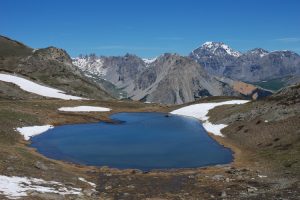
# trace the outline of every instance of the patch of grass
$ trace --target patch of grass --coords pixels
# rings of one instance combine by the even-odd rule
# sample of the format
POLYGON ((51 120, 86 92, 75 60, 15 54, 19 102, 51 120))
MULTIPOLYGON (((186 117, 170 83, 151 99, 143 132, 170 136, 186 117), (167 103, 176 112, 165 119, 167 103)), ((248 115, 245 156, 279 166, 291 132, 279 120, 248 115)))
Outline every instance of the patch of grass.
POLYGON ((9 123, 17 119, 17 120, 22 121, 37 121, 37 118, 29 114, 25 113, 17 112, 13 110, 6 109, 2 109, 1 111, 0 109, 0 117, 1 123, 9 123))
POLYGON ((0 133, 0 143, 10 144, 14 144, 20 137, 20 135, 15 132, 13 127, 16 127, 21 126, 24 124, 31 124, 38 123, 38 119, 33 115, 26 113, 18 112, 11 109, 1 109, 0 112, 0 124, 1 128, 0 133))
POLYGON ((210 121, 215 122, 226 118, 230 116, 239 114, 240 113, 245 113, 250 111, 255 107, 255 103, 248 103, 244 104, 240 104, 224 105, 216 107, 208 112, 208 114, 210 121))
POLYGON ((274 91, 277 91, 281 89, 286 86, 286 79, 288 78, 284 77, 286 78, 279 78, 265 81, 255 82, 251 83, 253 84, 263 88, 266 89, 274 91))
POLYGON ((0 49, 0 55, 4 57, 15 56, 26 56, 31 54, 32 50, 32 49, 19 42, 3 36, 0 36, 0 44, 1 42, 0 49))
POLYGON ((299 176, 300 174, 300 156, 299 158, 300 152, 300 144, 299 139, 298 137, 298 142, 294 142, 292 146, 284 150, 275 150, 274 145, 267 148, 262 149, 258 151, 258 154, 267 161, 269 161, 280 170, 287 171, 294 174, 299 176))

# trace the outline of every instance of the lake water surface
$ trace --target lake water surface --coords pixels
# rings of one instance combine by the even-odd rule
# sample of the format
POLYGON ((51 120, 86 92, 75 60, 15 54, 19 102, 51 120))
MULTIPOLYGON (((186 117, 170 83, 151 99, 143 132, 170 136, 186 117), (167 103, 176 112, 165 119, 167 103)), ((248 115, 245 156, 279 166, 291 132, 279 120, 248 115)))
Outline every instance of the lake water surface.
POLYGON ((107 166, 121 169, 130 168, 134 168, 144 170, 178 168, 191 168, 219 164, 225 164, 231 162, 233 158, 231 150, 219 144, 209 136, 197 119, 173 115, 166 116, 164 113, 120 113, 111 115, 112 119, 122 122, 117 124, 101 122, 97 123, 66 125, 55 127, 40 135, 36 136, 31 139, 31 146, 37 149, 38 152, 50 158, 69 161, 80 164, 99 166, 107 166))

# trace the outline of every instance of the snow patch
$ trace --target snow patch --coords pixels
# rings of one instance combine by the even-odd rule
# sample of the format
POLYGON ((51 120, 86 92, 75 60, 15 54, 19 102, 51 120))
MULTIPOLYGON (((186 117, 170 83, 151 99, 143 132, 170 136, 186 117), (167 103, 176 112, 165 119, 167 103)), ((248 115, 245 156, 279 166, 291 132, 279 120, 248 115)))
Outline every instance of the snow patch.
POLYGON ((262 57, 263 57, 269 53, 260 53, 259 56, 262 57))
POLYGON ((42 179, 24 177, 10 176, 12 177, 1 175, 0 176, 0 193, 10 199, 18 199, 29 195, 26 193, 29 192, 35 191, 41 193, 53 193, 61 195, 82 195, 81 190, 81 188, 66 187, 61 183, 54 181, 46 181, 42 179))
POLYGON ((221 124, 213 124, 208 121, 206 121, 202 124, 204 128, 207 132, 213 133, 214 135, 223 136, 221 132, 222 129, 228 126, 229 125, 221 124))
POLYGON ((208 41, 210 42, 206 42, 201 46, 205 47, 203 46, 210 48, 214 47, 213 46, 213 42, 212 42, 208 41))
POLYGON ((145 58, 141 59, 145 62, 143 63, 147 63, 145 64, 148 65, 156 61, 157 57, 153 58, 145 58))
POLYGON ((25 140, 28 140, 32 137, 40 134, 47 131, 48 130, 54 128, 54 126, 50 125, 45 125, 41 126, 36 126, 22 127, 16 128, 17 131, 22 135, 23 135, 25 140))
POLYGON ((88 181, 85 179, 81 177, 77 178, 81 181, 86 183, 95 188, 96 186, 96 184, 88 181))
POLYGON ((258 175, 259 178, 267 178, 267 176, 265 175, 258 175))
POLYGON ((203 103, 186 106, 176 110, 172 111, 171 114, 174 114, 186 116, 197 118, 203 122, 203 126, 205 129, 207 131, 219 136, 223 136, 220 131, 228 125, 222 124, 213 124, 208 120, 209 118, 207 115, 209 111, 210 110, 218 106, 224 105, 237 104, 243 104, 249 102, 248 100, 230 100, 232 101, 227 101, 215 103, 203 103))
POLYGON ((101 58, 94 58, 96 59, 89 57, 81 58, 77 57, 79 58, 74 58, 72 59, 72 63, 84 72, 86 73, 84 74, 91 74, 97 76, 103 77, 106 76, 107 72, 107 68, 104 65, 104 60, 101 58))
POLYGON ((62 107, 58 109, 59 111, 74 112, 94 112, 92 111, 101 112, 107 112, 112 110, 109 108, 102 107, 90 106, 78 106, 76 107, 62 107))
POLYGON ((255 48, 255 49, 249 51, 251 54, 258 55, 261 57, 263 57, 269 54, 269 52, 263 49, 259 48, 255 48))
POLYGON ((8 74, 4 74, 0 73, 0 81, 2 81, 16 84, 17 85, 22 89, 28 92, 36 94, 47 97, 62 99, 67 100, 82 100, 85 99, 80 97, 64 94, 66 92, 52 88, 38 84, 24 78, 8 74))
POLYGON ((226 52, 228 54, 235 57, 238 57, 242 55, 240 52, 236 51, 235 51, 232 49, 227 45, 221 42, 205 42, 202 46, 202 48, 204 48, 215 54, 216 50, 220 48, 224 49, 226 52))

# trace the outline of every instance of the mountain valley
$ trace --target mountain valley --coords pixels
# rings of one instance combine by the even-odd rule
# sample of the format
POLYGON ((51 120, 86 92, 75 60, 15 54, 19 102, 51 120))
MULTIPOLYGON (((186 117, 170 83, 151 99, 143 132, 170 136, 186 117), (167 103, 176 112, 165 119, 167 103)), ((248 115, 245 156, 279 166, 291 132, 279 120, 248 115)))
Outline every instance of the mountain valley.
POLYGON ((226 44, 219 42, 206 42, 199 48, 193 51, 188 57, 167 53, 152 59, 142 59, 134 55, 127 54, 124 56, 113 57, 97 56, 94 54, 73 58, 73 64, 79 67, 83 72, 87 76, 93 77, 95 81, 103 80, 112 84, 122 93, 121 98, 130 98, 134 100, 141 100, 147 102, 152 102, 172 104, 178 104, 190 102, 203 97, 210 96, 238 96, 253 99, 261 98, 267 96, 283 87, 297 83, 300 79, 300 56, 294 52, 288 51, 283 51, 269 52, 260 48, 254 49, 245 53, 241 53, 232 49, 226 44), (274 79, 281 83, 276 87, 269 87, 263 82, 272 82, 274 79), (180 74, 184 74, 184 79, 181 78, 180 74))
POLYGON ((223 44, 217 48, 213 48, 214 43, 206 43, 202 48, 208 45, 215 54, 209 59, 210 53, 199 49, 189 56, 166 53, 154 59, 146 60, 130 54, 123 56, 82 56, 72 59, 64 50, 54 47, 33 49, 17 41, 4 37, 0 37, 0 169, 0 199, 37 199, 41 200, 56 199, 123 199, 127 200, 142 199, 279 199, 298 199, 300 193, 299 186, 300 142, 299 138, 300 110, 298 72, 298 55, 294 53, 269 53, 258 49, 259 58, 250 58, 239 52, 233 50, 223 44), (234 160, 227 164, 192 168, 142 171, 137 169, 117 169, 106 166, 99 167, 89 166, 58 160, 50 159, 29 146, 30 142, 19 133, 17 128, 48 125, 54 126, 104 122, 121 127, 123 122, 111 120, 111 115, 116 113, 161 112, 165 120, 172 118, 171 112, 194 105, 200 105, 204 108, 212 104, 220 105, 206 110, 208 114, 201 110, 189 110, 193 115, 196 111, 203 115, 200 123, 210 122, 209 137, 233 151, 234 160), (61 108, 79 107, 94 106, 107 109, 105 112, 84 112, 65 110, 61 108), (24 90, 24 85, 17 84, 13 78, 20 78, 30 84, 43 86, 44 91, 24 90), (61 99, 57 96, 40 96, 49 89, 57 89, 59 95, 64 94, 78 99, 61 99), (268 59, 259 62, 258 72, 249 73, 248 60, 257 62, 261 58, 268 59), (232 71, 228 70, 231 63, 238 63, 247 60, 239 70, 237 65, 232 67, 232 71), (17 195, 6 188, 7 183, 14 185, 8 189, 18 189, 17 195), (270 64, 270 57, 285 65, 270 64), (223 137, 214 133, 220 124, 223 137), (243 101, 243 104, 227 104, 228 101, 243 101), (278 71, 269 69, 272 66, 279 67, 278 71), (13 77, 9 82, 3 79, 8 76, 13 77), (263 83, 270 84, 271 88, 264 87, 263 83), (245 71, 239 74, 238 70, 245 71))

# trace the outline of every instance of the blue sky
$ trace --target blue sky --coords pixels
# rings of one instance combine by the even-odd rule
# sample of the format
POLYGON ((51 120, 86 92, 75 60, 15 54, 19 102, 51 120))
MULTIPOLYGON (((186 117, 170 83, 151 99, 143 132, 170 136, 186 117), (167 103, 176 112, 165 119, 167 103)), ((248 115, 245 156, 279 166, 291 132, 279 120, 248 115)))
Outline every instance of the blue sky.
POLYGON ((73 57, 81 53, 95 53, 99 55, 123 55, 127 52, 144 57, 154 57, 165 52, 175 52, 186 55, 206 41, 223 41, 236 50, 245 51, 256 47, 260 47, 270 50, 290 49, 300 54, 300 0, 169 0, 84 0, 0 0, 0 34, 13 38, 35 48, 54 46, 66 49, 73 57))

